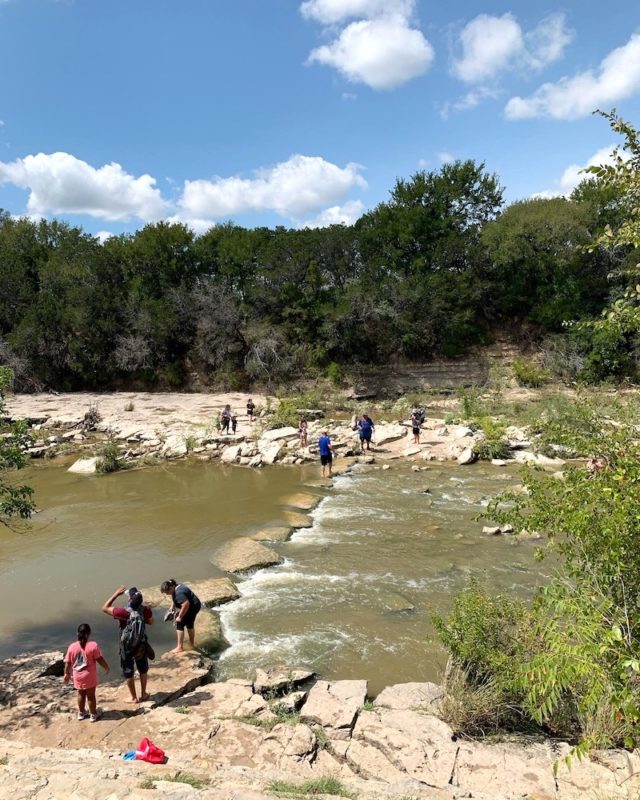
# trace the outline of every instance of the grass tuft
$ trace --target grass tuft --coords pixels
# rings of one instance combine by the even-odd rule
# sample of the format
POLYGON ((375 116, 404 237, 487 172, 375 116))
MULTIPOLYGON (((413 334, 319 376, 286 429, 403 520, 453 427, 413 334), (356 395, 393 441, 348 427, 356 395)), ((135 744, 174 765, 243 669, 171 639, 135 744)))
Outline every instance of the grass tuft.
POLYGON ((330 795, 348 798, 353 798, 356 796, 351 792, 339 781, 334 778, 325 776, 315 779, 309 780, 303 783, 296 783, 285 781, 275 780, 270 782, 267 787, 267 791, 278 796, 291 797, 312 797, 320 795, 330 795))

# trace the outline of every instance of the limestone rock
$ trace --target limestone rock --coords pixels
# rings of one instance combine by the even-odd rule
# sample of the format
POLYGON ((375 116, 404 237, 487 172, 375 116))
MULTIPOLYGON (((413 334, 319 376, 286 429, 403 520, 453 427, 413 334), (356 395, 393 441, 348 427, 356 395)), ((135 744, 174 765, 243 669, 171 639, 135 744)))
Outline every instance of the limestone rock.
POLYGON ((227 572, 236 573, 246 572, 257 568, 271 566, 281 563, 283 559, 276 552, 249 538, 243 537, 231 541, 222 546, 211 558, 212 563, 220 569, 227 572))
POLYGON ((348 739, 350 735, 359 711, 365 701, 367 690, 367 682, 355 680, 334 681, 336 682, 319 681, 310 691, 306 701, 301 711, 301 721, 318 724, 325 729, 330 738, 341 739, 348 739))
POLYGON ((264 442, 266 444, 282 440, 298 438, 299 436, 299 432, 297 428, 290 426, 264 431, 260 437, 259 449, 262 449, 260 443, 264 442))
POLYGON ((313 509, 321 502, 322 498, 318 496, 304 493, 297 493, 284 499, 283 504, 305 511, 309 511, 313 509))
POLYGON ((398 424, 383 424, 376 426, 375 432, 375 439, 377 447, 399 440, 407 435, 407 429, 405 426, 398 424))
POLYGON ((96 473, 96 466, 98 459, 96 456, 91 458, 84 458, 76 461, 68 468, 68 472, 87 475, 96 473))
MULTIPOLYGON (((240 594, 236 586, 230 578, 225 577, 186 582, 201 601, 204 606, 213 607, 230 602, 239 598, 240 594)), ((162 594, 159 588, 140 589, 145 603, 153 608, 164 606, 170 607, 171 599, 167 596, 162 594)))
POLYGON ((258 444, 261 457, 263 464, 268 465, 274 464, 281 453, 283 449, 282 443, 277 441, 275 442, 265 442, 261 439, 258 444))
POLYGON ((406 457, 410 457, 421 453, 421 447, 417 446, 413 446, 408 448, 403 451, 403 455, 406 457))
POLYGON ((418 710, 436 714, 439 706, 439 702, 443 695, 443 690, 439 685, 429 682, 410 682, 386 687, 376 698, 373 704, 375 708, 386 708, 394 710, 418 710))
POLYGON ((229 645, 223 634, 219 613, 206 608, 202 608, 196 619, 195 628, 196 646, 208 654, 213 654, 225 649, 229 645))
POLYGON ((313 526, 313 519, 309 515, 295 512, 286 512, 284 515, 286 522, 293 528, 309 528, 313 526))
POLYGON ((241 445, 230 445, 223 450, 221 457, 221 462, 231 464, 236 462, 240 457, 241 445))
POLYGON ((461 465, 468 465, 474 463, 477 459, 477 455, 471 447, 466 447, 460 454, 457 458, 458 463, 461 465))
POLYGON ((507 461, 503 459, 491 459, 490 463, 494 466, 496 466, 503 467, 507 465, 507 461))
POLYGON ((285 690, 290 690, 303 684, 309 681, 315 677, 315 673, 311 671, 295 669, 293 670, 280 666, 274 666, 269 668, 256 670, 256 675, 253 686, 256 693, 265 693, 270 692, 279 693, 285 690))
POLYGON ((500 526, 484 526, 482 529, 482 534, 487 535, 498 535, 502 533, 500 526))
POLYGON ((473 430, 467 426, 458 426, 455 431, 454 435, 458 438, 462 438, 469 437, 473 436, 473 430))
POLYGON ((293 527, 289 525, 261 529, 251 536, 250 538, 257 542, 268 541, 273 541, 280 542, 287 541, 290 537, 293 531, 293 527))

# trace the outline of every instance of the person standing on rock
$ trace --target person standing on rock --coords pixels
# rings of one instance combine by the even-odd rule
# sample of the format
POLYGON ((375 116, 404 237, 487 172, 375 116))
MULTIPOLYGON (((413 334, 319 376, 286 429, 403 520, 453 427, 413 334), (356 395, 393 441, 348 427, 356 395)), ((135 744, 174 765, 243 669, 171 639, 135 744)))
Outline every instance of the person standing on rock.
POLYGON ((322 478, 326 477, 326 472, 328 467, 328 477, 332 477, 332 469, 333 453, 336 451, 332 444, 327 430, 323 430, 318 440, 318 445, 321 463, 322 473, 322 478))
POLYGON ((97 663, 104 669, 106 674, 110 672, 110 667, 102 655, 99 645, 94 641, 90 640, 91 630, 89 624, 80 624, 77 630, 77 641, 68 646, 64 661, 65 665, 64 681, 67 685, 73 676, 73 684, 77 691, 77 720, 81 721, 89 717, 91 722, 97 722, 103 712, 97 708, 96 699, 96 688, 98 684, 97 663), (89 708, 87 713, 86 709, 87 703, 89 708))
POLYGON ((367 450, 370 450, 371 441, 374 430, 374 424, 370 417, 366 414, 362 414, 362 417, 358 421, 357 425, 360 442, 360 448, 361 452, 365 452, 365 443, 367 450))
MULTIPOLYGON (((183 652, 184 636, 184 631, 186 627, 191 646, 195 649, 195 619, 201 608, 201 601, 189 587, 182 583, 178 584, 173 578, 163 582, 160 588, 162 593, 171 597, 172 601, 173 620, 177 631, 177 647, 170 652, 177 654, 183 652)), ((171 618, 171 611, 167 618, 171 618)))
POLYGON ((255 405, 253 402, 252 397, 248 399, 246 407, 249 424, 252 426, 255 412, 255 405))
POLYGON ((414 438, 414 444, 420 444, 420 437, 421 427, 423 423, 423 412, 417 408, 412 411, 411 422, 412 430, 414 438))
POLYGON ((145 629, 147 625, 152 625, 154 621, 151 608, 143 603, 143 596, 134 586, 128 590, 129 603, 126 607, 114 606, 115 601, 127 591, 123 584, 105 601, 101 610, 119 622, 119 650, 122 673, 131 696, 125 702, 134 703, 142 702, 149 699, 147 691, 147 679, 149 667, 149 656, 154 657, 154 653, 147 641, 145 629), (135 672, 137 668, 140 680, 140 698, 136 695, 135 672), (137 630, 133 630, 130 637, 128 628, 133 627, 133 622, 137 623, 137 630), (130 620, 133 611, 134 619, 130 626, 130 620))
POLYGON ((308 425, 306 417, 302 416, 299 421, 299 446, 302 448, 307 447, 308 439, 308 425))

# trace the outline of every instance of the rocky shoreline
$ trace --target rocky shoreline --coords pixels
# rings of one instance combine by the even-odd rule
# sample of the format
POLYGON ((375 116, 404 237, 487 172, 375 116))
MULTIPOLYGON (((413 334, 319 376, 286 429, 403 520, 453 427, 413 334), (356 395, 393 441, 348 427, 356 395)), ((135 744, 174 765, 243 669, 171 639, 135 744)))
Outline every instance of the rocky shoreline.
MULTIPOLYGON (((318 461, 316 440, 321 430, 328 429, 339 458, 371 464, 378 461, 388 468, 394 460, 407 460, 416 463, 432 461, 472 464, 476 459, 474 448, 484 434, 461 424, 446 425, 444 419, 429 417, 425 423, 419 445, 412 444, 408 420, 376 420, 376 429, 372 451, 361 455, 350 420, 324 419, 321 411, 306 410, 309 420, 309 447, 300 447, 297 428, 291 427, 266 429, 268 398, 253 396, 262 414, 251 426, 246 416, 239 415, 237 434, 221 435, 215 425, 220 410, 229 402, 234 409, 245 409, 248 394, 226 394, 74 393, 70 394, 14 395, 7 400, 7 411, 12 419, 27 419, 34 439, 28 453, 33 458, 52 458, 62 454, 82 456, 69 468, 77 473, 92 474, 96 469, 96 447, 110 437, 116 442, 121 458, 126 465, 133 466, 186 457, 256 468, 273 464, 296 465, 318 461), (87 424, 87 415, 94 412, 96 421, 87 424)), ((511 448, 510 458, 494 461, 495 466, 529 462, 556 470, 561 469, 565 461, 534 453, 523 428, 511 427, 505 431, 511 448)))
POLYGON ((323 681, 308 671, 273 668, 257 671, 254 680, 214 681, 215 662, 195 652, 157 659, 150 674, 151 701, 136 707, 127 706, 121 681, 101 684, 97 694, 106 714, 95 726, 75 720, 75 692, 62 682, 62 652, 24 654, 0 663, 2 690, 0 706, 0 797, 40 800, 55 798, 210 798, 245 798, 255 800, 273 796, 274 780, 294 784, 332 776, 353 796, 365 800, 379 798, 510 800, 558 800, 591 797, 628 798, 640 789, 640 754, 617 751, 599 752, 582 761, 563 762, 571 747, 559 741, 490 743, 462 739, 438 716, 442 689, 433 683, 407 683, 388 687, 372 700, 367 699, 367 680, 323 681), (136 746, 144 735, 164 749, 169 759, 164 766, 122 761, 121 754, 136 746), (195 785, 176 782, 176 775, 195 785))

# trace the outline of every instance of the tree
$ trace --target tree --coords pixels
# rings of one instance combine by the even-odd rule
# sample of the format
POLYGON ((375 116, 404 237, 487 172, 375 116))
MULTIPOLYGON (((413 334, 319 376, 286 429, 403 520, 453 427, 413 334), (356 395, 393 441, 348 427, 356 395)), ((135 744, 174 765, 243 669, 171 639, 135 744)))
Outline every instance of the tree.
MULTIPOLYGON (((25 422, 19 422, 8 426, 4 425, 0 431, 4 435, 0 436, 0 524, 9 526, 12 519, 16 517, 26 519, 30 517, 35 506, 32 500, 32 489, 25 485, 16 485, 7 477, 8 473, 23 468, 26 462, 24 450, 29 440, 28 431, 25 422)), ((11 385, 12 375, 11 371, 5 367, 0 367, 0 427, 5 414, 5 393, 11 385)))

